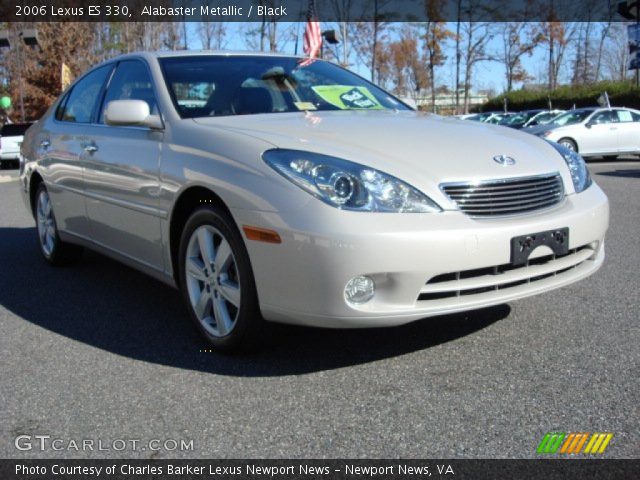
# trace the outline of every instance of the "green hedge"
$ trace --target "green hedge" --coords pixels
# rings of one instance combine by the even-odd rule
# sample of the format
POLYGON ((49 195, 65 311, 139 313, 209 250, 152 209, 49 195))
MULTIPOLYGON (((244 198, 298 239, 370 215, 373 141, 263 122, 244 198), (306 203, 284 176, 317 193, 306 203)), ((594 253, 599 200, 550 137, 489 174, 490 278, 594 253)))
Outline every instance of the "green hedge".
POLYGON ((502 110, 504 106, 504 98, 507 97, 509 111, 517 111, 531 109, 548 108, 548 98, 550 96, 553 108, 570 109, 575 105, 577 108, 581 107, 598 106, 597 100, 603 92, 607 92, 612 106, 623 106, 640 109, 640 88, 634 86, 633 82, 620 82, 604 81, 596 84, 576 86, 562 86, 551 92, 546 91, 519 90, 500 95, 491 99, 481 107, 481 111, 502 110))

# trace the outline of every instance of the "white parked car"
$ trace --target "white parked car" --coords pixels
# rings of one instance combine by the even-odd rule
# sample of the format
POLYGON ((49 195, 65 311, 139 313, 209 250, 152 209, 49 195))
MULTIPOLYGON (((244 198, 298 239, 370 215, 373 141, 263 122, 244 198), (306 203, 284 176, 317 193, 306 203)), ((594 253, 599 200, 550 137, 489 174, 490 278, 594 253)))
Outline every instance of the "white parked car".
POLYGON ((624 154, 640 154, 640 111, 626 108, 583 108, 569 111, 558 116, 547 124, 538 127, 534 127, 524 130, 552 141, 557 142, 570 150, 578 152, 583 156, 609 156, 613 157, 624 154))
POLYGON ((31 125, 29 122, 24 124, 5 124, 0 129, 0 163, 3 165, 12 163, 17 164, 19 159, 20 147, 23 141, 23 137, 26 131, 31 125))
MULTIPOLYGON (((581 156, 560 146, 514 130, 415 112, 384 90, 329 62, 277 55, 162 52, 131 54, 105 62, 79 78, 25 137, 21 181, 24 200, 36 219, 40 251, 51 264, 61 264, 78 256, 81 246, 98 250, 181 289, 195 326, 217 349, 232 350, 260 342, 264 320, 327 327, 374 327, 398 325, 427 317, 489 306, 548 291, 587 277, 602 265, 609 212, 607 197, 592 180, 581 156)), ((117 301, 117 291, 105 292, 117 301)))

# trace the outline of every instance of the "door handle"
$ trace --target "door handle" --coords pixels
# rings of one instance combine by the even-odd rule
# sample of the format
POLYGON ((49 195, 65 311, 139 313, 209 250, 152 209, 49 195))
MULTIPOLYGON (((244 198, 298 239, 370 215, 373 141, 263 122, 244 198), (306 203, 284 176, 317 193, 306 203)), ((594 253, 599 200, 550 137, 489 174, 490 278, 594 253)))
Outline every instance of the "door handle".
POLYGON ((50 144, 51 144, 49 140, 45 139, 46 140, 42 140, 40 144, 40 147, 45 150, 49 148, 50 144))

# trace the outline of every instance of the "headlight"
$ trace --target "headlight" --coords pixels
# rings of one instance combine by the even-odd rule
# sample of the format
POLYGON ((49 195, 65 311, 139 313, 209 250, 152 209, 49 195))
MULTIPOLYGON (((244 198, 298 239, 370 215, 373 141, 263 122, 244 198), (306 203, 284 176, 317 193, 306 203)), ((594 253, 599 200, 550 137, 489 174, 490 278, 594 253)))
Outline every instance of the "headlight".
POLYGON ((443 211, 440 207, 428 197, 410 185, 394 177, 374 169, 352 162, 337 158, 310 152, 281 149, 264 151, 263 158, 265 162, 295 184, 326 203, 340 209, 373 212, 409 212, 418 213, 443 211))
POLYGON ((549 142, 562 156, 567 164, 570 172, 576 193, 580 193, 590 186, 592 182, 588 169, 584 160, 578 153, 554 142, 549 142))

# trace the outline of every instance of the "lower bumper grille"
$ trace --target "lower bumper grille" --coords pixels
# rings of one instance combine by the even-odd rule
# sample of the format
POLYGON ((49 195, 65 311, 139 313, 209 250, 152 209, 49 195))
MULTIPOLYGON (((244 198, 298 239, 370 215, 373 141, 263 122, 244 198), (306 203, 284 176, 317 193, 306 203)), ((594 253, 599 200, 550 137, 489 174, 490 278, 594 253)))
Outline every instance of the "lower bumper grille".
POLYGON ((565 272, 580 265, 584 262, 593 258, 597 251, 597 243, 586 245, 570 250, 568 254, 560 256, 554 255, 548 255, 529 260, 525 265, 515 267, 510 264, 504 264, 484 268, 454 272, 438 275, 430 279, 421 290, 417 301, 437 300, 446 298, 479 295, 484 293, 513 288, 521 285, 533 283, 550 277, 560 275, 565 272))

